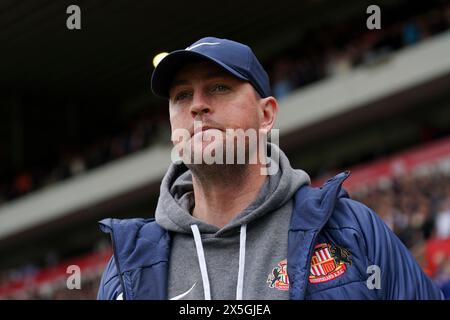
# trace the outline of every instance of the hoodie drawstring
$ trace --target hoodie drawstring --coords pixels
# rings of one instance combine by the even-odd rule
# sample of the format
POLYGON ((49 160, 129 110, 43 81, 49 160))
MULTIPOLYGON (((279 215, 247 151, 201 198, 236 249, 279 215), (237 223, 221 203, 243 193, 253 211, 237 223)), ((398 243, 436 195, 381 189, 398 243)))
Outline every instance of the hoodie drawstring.
MULTIPOLYGON (((204 252, 199 230, 197 225, 193 224, 191 227, 193 234, 201 273, 204 291, 205 300, 211 300, 210 286, 204 252)), ((243 294, 243 283, 245 267, 245 258, 246 236, 246 229, 247 225, 241 225, 240 234, 239 262, 238 279, 236 291, 236 300, 242 300, 243 294)))
POLYGON ((208 277, 206 263, 202 244, 199 230, 197 225, 193 224, 195 225, 191 225, 191 227, 193 234, 197 252, 200 268, 202 279, 204 291, 205 300, 211 300, 210 289, 209 279, 208 277))
POLYGON ((246 229, 247 225, 246 224, 242 225, 241 224, 240 241, 239 262, 238 278, 236 296, 236 300, 242 300, 243 290, 243 284, 245 265, 245 258, 246 236, 246 229))

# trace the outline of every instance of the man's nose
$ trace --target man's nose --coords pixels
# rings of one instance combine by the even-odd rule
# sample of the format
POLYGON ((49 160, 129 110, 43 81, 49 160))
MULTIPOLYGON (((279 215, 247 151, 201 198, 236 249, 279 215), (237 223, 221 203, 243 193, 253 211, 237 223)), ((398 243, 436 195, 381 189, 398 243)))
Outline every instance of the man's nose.
POLYGON ((191 114, 193 118, 195 118, 211 112, 211 108, 207 102, 201 94, 194 94, 194 95, 190 109, 191 114))

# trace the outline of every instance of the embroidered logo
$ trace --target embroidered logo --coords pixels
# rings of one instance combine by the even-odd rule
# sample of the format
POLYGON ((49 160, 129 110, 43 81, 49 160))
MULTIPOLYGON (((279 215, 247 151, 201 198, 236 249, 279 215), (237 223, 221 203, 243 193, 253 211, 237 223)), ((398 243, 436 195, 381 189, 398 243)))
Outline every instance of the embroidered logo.
POLYGON ((309 278, 309 282, 313 284, 326 282, 334 279, 344 274, 346 270, 347 266, 351 266, 352 263, 350 259, 351 254, 349 250, 336 245, 332 245, 325 243, 315 245, 314 253, 311 259, 311 265, 309 278))
POLYGON ((278 263, 277 267, 275 267, 269 275, 267 280, 267 284, 268 282, 270 288, 274 288, 280 290, 285 291, 289 290, 289 280, 287 270, 287 259, 284 259, 278 263))

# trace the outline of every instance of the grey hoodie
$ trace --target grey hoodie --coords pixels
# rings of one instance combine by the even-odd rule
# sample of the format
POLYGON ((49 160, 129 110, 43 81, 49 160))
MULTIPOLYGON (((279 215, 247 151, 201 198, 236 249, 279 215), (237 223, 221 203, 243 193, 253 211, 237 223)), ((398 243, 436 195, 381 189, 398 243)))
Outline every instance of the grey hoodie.
POLYGON ((168 284, 168 298, 173 299, 289 299, 287 271, 286 265, 288 232, 293 205, 293 196, 300 186, 310 183, 310 178, 304 171, 293 169, 284 153, 275 145, 271 143, 272 159, 279 159, 279 169, 277 174, 268 177, 252 203, 221 229, 193 217, 190 212, 194 206, 194 199, 191 172, 182 164, 172 164, 162 182, 160 196, 155 215, 157 224, 171 232, 172 236, 168 284))

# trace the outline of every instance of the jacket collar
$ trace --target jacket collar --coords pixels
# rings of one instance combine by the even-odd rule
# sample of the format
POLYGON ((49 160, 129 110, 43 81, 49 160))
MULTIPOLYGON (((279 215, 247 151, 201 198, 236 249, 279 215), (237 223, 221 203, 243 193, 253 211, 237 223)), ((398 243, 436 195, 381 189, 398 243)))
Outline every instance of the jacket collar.
POLYGON ((321 188, 314 188, 305 185, 298 190, 295 196, 294 202, 294 206, 288 238, 288 270, 290 286, 290 300, 296 300, 304 299, 310 270, 310 262, 316 240, 318 235, 333 213, 336 202, 339 197, 348 197, 346 191, 341 189, 342 184, 351 173, 347 171, 339 174, 328 180, 321 188))
POLYGON ((100 221, 101 230, 111 234, 115 262, 119 275, 123 291, 124 290, 126 299, 167 299, 167 285, 168 265, 170 250, 170 238, 169 233, 154 222, 154 219, 107 219, 100 221), (138 278, 149 278, 156 282, 152 284, 152 289, 143 288, 142 283, 131 282, 129 279, 134 276, 138 278), (136 272, 141 274, 136 276, 136 272))

